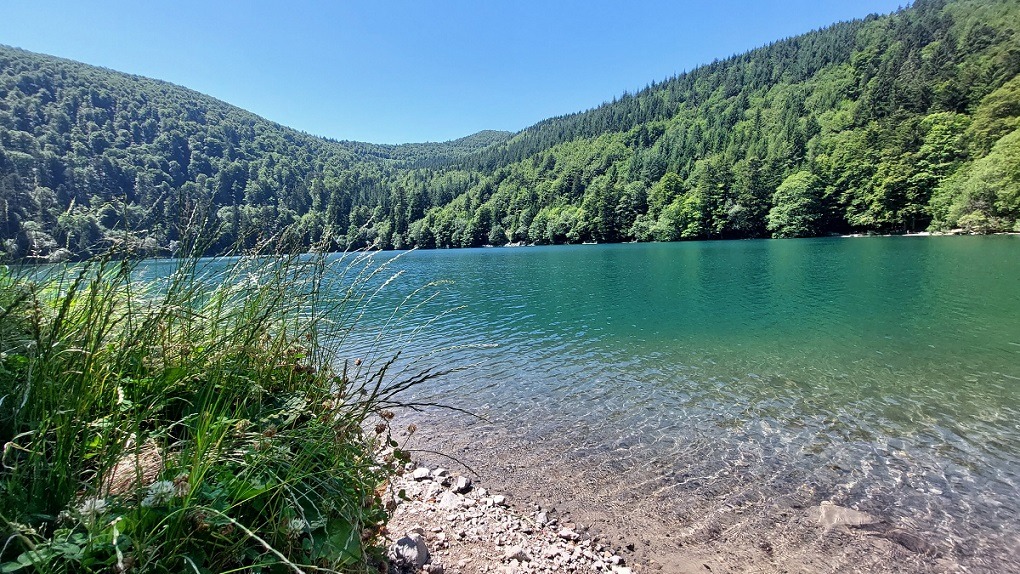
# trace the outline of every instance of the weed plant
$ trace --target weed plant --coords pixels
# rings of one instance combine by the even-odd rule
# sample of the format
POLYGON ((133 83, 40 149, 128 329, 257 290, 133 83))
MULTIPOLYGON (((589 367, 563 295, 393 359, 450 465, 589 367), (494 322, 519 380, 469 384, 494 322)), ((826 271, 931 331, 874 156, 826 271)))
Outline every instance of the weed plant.
MULTIPOLYGON (((407 457, 390 438, 387 407, 397 402, 397 393, 444 373, 427 368, 392 374, 397 356, 367 362, 342 360, 342 348, 361 317, 394 276, 387 260, 380 263, 371 255, 269 255, 264 253, 229 259, 184 259, 161 263, 153 279, 139 278, 158 264, 108 258, 65 267, 46 276, 0 267, 0 441, 4 445, 0 473, 0 516, 7 533, 0 555, 2 572, 355 572, 380 568, 379 540, 388 513, 380 495, 388 477, 407 457)), ((418 305, 406 300, 392 321, 403 322, 418 305)))

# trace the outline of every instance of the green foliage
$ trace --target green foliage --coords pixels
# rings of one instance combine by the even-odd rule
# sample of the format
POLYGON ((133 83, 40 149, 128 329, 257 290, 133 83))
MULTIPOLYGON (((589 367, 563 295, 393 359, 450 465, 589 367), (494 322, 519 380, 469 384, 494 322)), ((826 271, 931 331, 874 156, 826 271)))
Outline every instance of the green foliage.
POLYGON ((818 234, 819 230, 818 225, 821 219, 821 202, 818 178, 808 171, 799 171, 786 178, 777 189, 773 198, 774 205, 768 214, 768 230, 777 238, 806 237, 818 234))
POLYGON ((387 513, 379 494, 390 472, 405 461, 398 445, 389 438, 387 410, 397 392, 437 375, 429 368, 404 381, 386 372, 396 359, 367 357, 351 364, 341 360, 346 338, 378 289, 391 278, 386 266, 364 255, 339 258, 263 254, 227 261, 178 260, 146 281, 131 262, 102 260, 55 270, 55 276, 17 275, 0 268, 0 439, 6 445, 0 483, 0 515, 10 536, 0 556, 1 571, 87 572, 366 571, 378 556, 376 544, 387 513), (367 436, 362 429, 376 416, 378 435, 367 436))
POLYGON ((294 224, 306 246, 325 236, 337 238, 332 248, 471 247, 508 241, 543 243, 769 236, 769 215, 778 187, 793 174, 807 170, 819 178, 818 214, 813 233, 873 232, 894 233, 944 228, 969 213, 981 212, 994 230, 1013 226, 1009 209, 949 212, 959 193, 946 182, 957 181, 1017 126, 1020 95, 1020 8, 1014 0, 920 0, 892 15, 842 23, 706 65, 580 113, 545 120, 518 133, 484 132, 451 142, 393 146, 325 140, 298 133, 180 87, 0 47, 0 239, 7 254, 50 259, 81 257, 126 241, 151 254, 167 254, 196 227, 219 230, 222 238, 209 249, 220 253, 239 243, 248 247, 294 224))
POLYGON ((957 227, 968 233, 985 233, 1001 231, 1016 231, 1020 222, 1020 128, 1001 138, 994 146, 988 155, 978 160, 945 182, 932 198, 932 209, 936 216, 932 224, 933 229, 943 230, 957 227))
POLYGON ((1020 76, 1016 76, 1004 85, 987 96, 973 113, 973 122, 968 132, 969 137, 976 155, 987 153, 1000 138, 1020 126, 1020 76))

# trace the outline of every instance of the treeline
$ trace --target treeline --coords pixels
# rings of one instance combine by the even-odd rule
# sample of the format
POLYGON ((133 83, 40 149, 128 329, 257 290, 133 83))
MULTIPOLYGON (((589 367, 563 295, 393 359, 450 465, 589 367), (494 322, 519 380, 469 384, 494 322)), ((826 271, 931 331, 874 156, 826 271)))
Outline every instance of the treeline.
MULTIPOLYGON (((432 206, 421 220, 409 222, 404 240, 424 247, 497 244, 504 240, 536 243, 802 236, 858 232, 895 233, 959 228, 978 233, 1016 229, 1020 208, 1020 135, 1014 134, 1020 115, 1020 4, 1014 1, 924 1, 890 16, 845 23, 714 63, 584 113, 547 120, 464 160, 461 172, 446 170, 443 178, 465 178, 479 171, 486 175, 450 203, 432 206)), ((434 180, 409 174, 384 209, 400 211, 405 197, 426 192, 434 180)))
POLYGON ((149 254, 169 253, 185 234, 214 229, 219 240, 209 248, 217 253, 237 245, 251 244, 286 229, 299 233, 307 244, 317 242, 327 230, 340 224, 345 230, 353 209, 377 204, 395 170, 441 160, 446 163, 507 137, 505 132, 485 132, 453 142, 388 146, 326 140, 280 126, 248 112, 179 86, 0 46, 0 248, 14 257, 79 258, 127 240, 149 254))
POLYGON ((922 0, 895 14, 840 24, 707 65, 582 113, 546 120, 519 133, 484 132, 454 142, 392 146, 323 140, 290 130, 194 92, 171 85, 11 49, 0 49, 0 230, 6 252, 16 255, 80 256, 122 238, 132 238, 154 252, 166 251, 199 222, 219 230, 218 250, 291 228, 310 243, 328 235, 338 248, 376 244, 380 248, 479 246, 484 244, 807 236, 851 232, 897 233, 930 229, 984 233, 1017 229, 1020 208, 1020 3, 1015 0, 922 0))

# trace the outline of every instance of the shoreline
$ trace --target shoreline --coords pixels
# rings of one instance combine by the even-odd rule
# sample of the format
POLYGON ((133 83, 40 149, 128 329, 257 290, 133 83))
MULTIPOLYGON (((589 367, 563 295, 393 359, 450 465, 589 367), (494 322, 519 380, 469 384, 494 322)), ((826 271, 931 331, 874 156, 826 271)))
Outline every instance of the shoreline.
MULTIPOLYGON (((622 464, 614 476, 605 476, 566 456, 555 457, 506 430, 479 429, 435 417, 415 415, 416 434, 404 436, 412 453, 413 467, 444 468, 453 476, 467 476, 491 498, 495 492, 505 497, 504 513, 519 524, 533 523, 540 512, 552 516, 619 558, 631 572, 687 574, 713 572, 856 572, 921 573, 980 571, 961 566, 924 537, 875 517, 825 501, 814 501, 795 492, 784 500, 749 499, 735 505, 720 493, 716 500, 671 500, 657 481, 640 481, 622 464), (868 518, 854 525, 855 516, 868 518)), ((510 545, 482 539, 466 543, 446 536, 443 559, 457 557, 445 572, 542 572, 547 565, 529 562, 509 563, 504 554, 510 545), (456 566, 467 555, 472 561, 456 566)), ((432 529, 458 523, 450 512, 427 510, 442 502, 443 492, 433 491, 399 505, 390 529, 392 537, 402 536, 411 528, 421 528, 427 540, 432 529)), ((599 552, 600 567, 593 560, 576 562, 570 572, 612 572, 599 552)), ((535 529, 515 544, 540 544, 550 532, 535 529)), ((484 496, 475 500, 485 510, 484 496)))
POLYGON ((613 547, 582 525, 572 522, 568 514, 537 506, 528 512, 512 504, 506 495, 494 493, 462 474, 454 474, 442 467, 433 468, 409 463, 404 474, 395 478, 390 487, 392 497, 388 502, 396 506, 388 526, 390 574, 408 574, 421 571, 430 574, 454 574, 498 572, 508 574, 563 571, 605 574, 631 574, 648 571, 639 564, 628 565, 622 550, 613 547))

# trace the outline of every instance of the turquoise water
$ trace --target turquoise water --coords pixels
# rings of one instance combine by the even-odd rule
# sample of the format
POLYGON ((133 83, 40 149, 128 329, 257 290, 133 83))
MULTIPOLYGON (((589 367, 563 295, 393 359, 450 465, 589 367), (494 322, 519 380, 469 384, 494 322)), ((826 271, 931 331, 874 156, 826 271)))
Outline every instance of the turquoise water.
POLYGON ((875 513, 923 534, 951 557, 981 556, 981 564, 1010 564, 1020 536, 1020 237, 910 237, 576 246, 412 252, 393 264, 405 275, 386 289, 387 305, 399 300, 413 286, 440 279, 453 280, 422 311, 429 315, 456 306, 463 307, 436 320, 415 337, 415 349, 446 349, 432 357, 453 366, 474 365, 421 391, 428 397, 481 413, 558 456, 643 474, 664 498, 708 496, 724 500, 754 495, 777 501, 797 493, 799 505, 829 500, 875 513))
MULTIPOLYGON (((488 428, 502 428, 550 459, 568 461, 584 472, 583 481, 621 480, 614 488, 623 503, 656 498, 659 510, 683 524, 726 508, 760 505, 763 516, 784 507, 803 508, 828 500, 867 511, 919 534, 970 570, 1003 571, 1020 568, 1020 332, 1020 237, 912 237, 734 241, 405 252, 374 283, 401 274, 373 297, 352 336, 337 346, 337 359, 378 365, 400 349, 406 376, 428 366, 463 367, 404 398, 448 404, 485 415, 488 428)), ((159 275, 166 264, 155 263, 142 271, 159 275)), ((395 255, 381 252, 372 258, 384 262, 395 255)))

